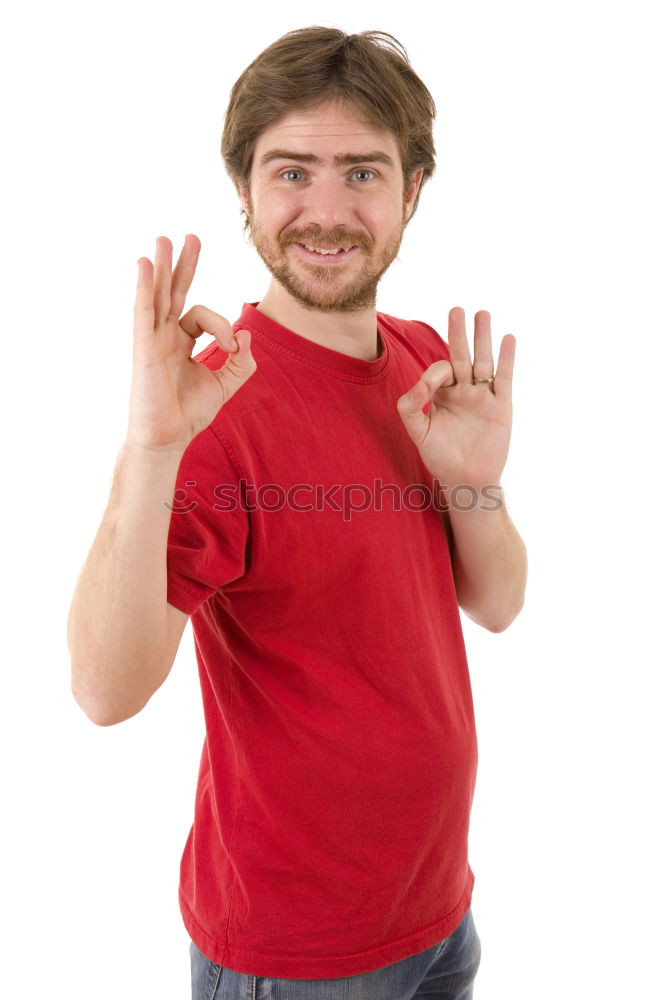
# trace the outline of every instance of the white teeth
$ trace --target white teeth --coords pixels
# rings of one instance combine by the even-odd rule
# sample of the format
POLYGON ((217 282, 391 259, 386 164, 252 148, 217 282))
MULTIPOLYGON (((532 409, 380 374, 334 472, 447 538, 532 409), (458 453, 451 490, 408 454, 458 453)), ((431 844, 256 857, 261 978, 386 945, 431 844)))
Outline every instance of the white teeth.
POLYGON ((343 251, 343 248, 332 250, 321 249, 314 247, 304 245, 309 251, 314 252, 321 254, 328 255, 337 254, 343 251))

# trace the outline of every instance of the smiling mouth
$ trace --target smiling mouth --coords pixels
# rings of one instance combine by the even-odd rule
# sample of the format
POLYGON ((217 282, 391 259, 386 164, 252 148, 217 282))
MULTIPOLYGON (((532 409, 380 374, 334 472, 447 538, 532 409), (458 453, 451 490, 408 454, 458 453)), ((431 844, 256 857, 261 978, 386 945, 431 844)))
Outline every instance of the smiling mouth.
POLYGON ((343 259, 359 248, 357 246, 343 247, 316 247, 298 242, 297 246, 310 258, 320 258, 331 261, 343 259))

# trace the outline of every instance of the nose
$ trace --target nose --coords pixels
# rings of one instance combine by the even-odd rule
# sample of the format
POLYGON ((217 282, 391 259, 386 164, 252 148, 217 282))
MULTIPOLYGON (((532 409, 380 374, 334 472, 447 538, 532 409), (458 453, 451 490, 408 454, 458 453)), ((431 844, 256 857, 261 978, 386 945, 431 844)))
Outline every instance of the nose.
POLYGON ((326 175, 322 174, 308 187, 303 205, 302 218, 304 225, 313 226, 318 226, 325 231, 340 227, 353 227, 357 222, 354 205, 353 193, 349 191, 343 178, 338 174, 326 175))

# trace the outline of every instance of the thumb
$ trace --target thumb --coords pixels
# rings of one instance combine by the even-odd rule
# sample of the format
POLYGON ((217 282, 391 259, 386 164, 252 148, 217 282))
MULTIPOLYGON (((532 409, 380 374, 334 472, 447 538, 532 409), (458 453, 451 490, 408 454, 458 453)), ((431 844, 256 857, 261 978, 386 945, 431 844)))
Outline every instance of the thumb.
POLYGON ((222 349, 230 356, 235 356, 240 363, 242 358, 252 357, 251 352, 251 334, 249 330, 238 329, 232 333, 229 339, 230 346, 222 349))
POLYGON ((227 357, 224 366, 216 371, 221 372, 228 367, 232 370, 238 371, 245 371, 249 369, 253 371, 256 369, 256 362, 251 351, 251 334, 249 330, 243 329, 239 329, 233 333, 229 339, 230 346, 226 350, 227 357))
POLYGON ((397 400, 397 408, 407 432, 414 443, 419 445, 426 435, 429 424, 428 416, 422 412, 429 397, 428 387, 420 378, 411 389, 397 400))
POLYGON ((246 382, 257 369, 257 363, 251 352, 251 334, 249 330, 239 329, 231 336, 231 347, 224 364, 221 368, 212 371, 220 383, 225 394, 225 400, 231 396, 242 385, 246 382))

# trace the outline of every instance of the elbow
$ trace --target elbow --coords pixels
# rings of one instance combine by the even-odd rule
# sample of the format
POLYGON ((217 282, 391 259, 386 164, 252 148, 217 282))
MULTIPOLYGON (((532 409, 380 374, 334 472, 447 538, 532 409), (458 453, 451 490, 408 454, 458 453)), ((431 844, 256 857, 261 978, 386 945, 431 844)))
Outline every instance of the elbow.
POLYGON ((88 719, 96 726, 105 728, 117 725, 124 721, 131 716, 115 716, 105 715, 86 708, 77 701, 77 702, 88 719))
POLYGON ((507 629, 513 620, 512 618, 511 621, 508 621, 499 625, 487 625, 486 628, 488 631, 495 634, 503 632, 507 629))
POLYGON ((492 633, 500 633, 506 631, 521 611, 523 606, 523 602, 522 599, 520 605, 515 608, 509 617, 498 623, 496 622, 492 624, 486 624, 486 629, 492 633))
POLYGON ((83 697, 72 681, 71 688, 72 697, 87 718, 95 725, 99 727, 108 727, 116 725, 124 721, 128 718, 137 713, 140 709, 121 714, 117 711, 111 712, 108 707, 101 704, 93 699, 83 697))
POLYGON ((104 715, 86 704, 77 694, 72 686, 72 695, 74 700, 86 717, 89 720, 95 725, 101 727, 107 727, 115 724, 122 720, 112 719, 108 716, 104 715))

